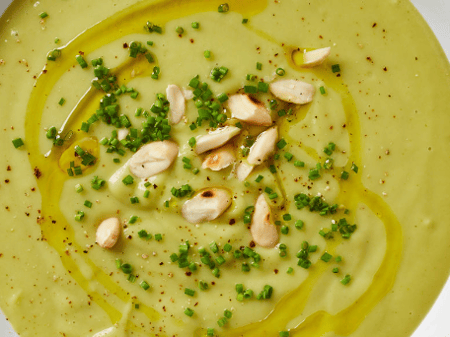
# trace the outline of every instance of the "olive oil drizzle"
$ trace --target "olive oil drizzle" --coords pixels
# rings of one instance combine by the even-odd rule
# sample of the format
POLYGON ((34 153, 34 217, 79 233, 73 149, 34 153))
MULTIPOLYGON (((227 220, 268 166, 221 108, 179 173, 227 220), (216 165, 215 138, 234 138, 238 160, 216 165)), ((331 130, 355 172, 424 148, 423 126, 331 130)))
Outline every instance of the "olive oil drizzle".
MULTIPOLYGON (((76 64, 75 58, 81 46, 86 55, 91 53, 100 46, 118 39, 118 33, 123 36, 141 31, 144 23, 158 13, 155 23, 162 25, 171 20, 199 12, 216 11, 221 1, 196 0, 190 1, 161 1, 151 4, 145 1, 115 15, 86 30, 61 49, 62 57, 47 65, 47 69, 39 77, 30 97, 25 125, 26 131, 26 140, 30 150, 30 162, 33 167, 39 167, 43 174, 38 183, 42 198, 42 211, 44 218, 42 225, 42 235, 46 240, 61 256, 61 262, 71 275, 86 292, 108 315, 113 323, 120 321, 123 314, 111 304, 100 293, 91 290, 90 283, 95 281, 124 302, 131 302, 130 295, 111 280, 110 276, 94 264, 87 256, 82 253, 83 249, 75 243, 73 230, 64 217, 59 208, 59 201, 64 183, 69 177, 58 168, 57 162, 61 153, 68 147, 58 148, 51 152, 48 158, 44 158, 39 149, 40 123, 47 97, 65 71, 76 64), (83 275, 79 263, 83 263, 92 270, 92 277, 88 278, 83 275), (66 237, 73 244, 67 254, 66 237), (102 41, 97 40, 98 33, 102 31, 102 41)), ((291 330, 291 336, 320 336, 329 330, 341 335, 347 335, 356 330, 360 323, 389 291, 394 284, 401 257, 402 245, 402 235, 401 226, 392 211, 381 197, 365 188, 360 175, 354 175, 347 181, 341 180, 338 201, 353 209, 360 203, 368 205, 385 225, 387 241, 385 256, 370 286, 357 302, 335 315, 320 311, 311 315, 291 330)), ((274 336, 303 310, 310 294, 317 280, 326 270, 325 266, 314 265, 305 281, 277 304, 271 314, 262 321, 224 332, 221 336, 274 336)), ((361 139, 358 115, 351 95, 341 79, 327 70, 314 70, 315 74, 325 82, 328 88, 340 94, 346 115, 350 141, 350 162, 361 163, 361 139)), ((100 94, 89 89, 67 119, 61 132, 79 125, 95 109, 94 104, 98 104, 100 94)), ((249 17, 265 9, 266 1, 249 0, 244 3, 237 0, 228 1, 231 9, 249 17)), ((160 317, 160 313, 140 302, 140 309, 150 320, 157 321, 160 317)), ((114 70, 125 75, 130 68, 137 65, 132 61, 114 70)), ((287 50, 288 61, 291 67, 302 71, 291 56, 295 49, 287 50)), ((321 158, 313 149, 300 145, 314 159, 321 158)), ((333 250, 339 244, 339 240, 328 242, 328 249, 333 250)), ((280 127, 283 137, 288 138, 286 125, 280 127)), ((306 107, 297 112, 304 118, 307 112, 306 107)), ((71 142, 78 140, 82 133, 76 132, 71 142)), ((204 329, 199 329, 195 334, 204 335, 204 329)))

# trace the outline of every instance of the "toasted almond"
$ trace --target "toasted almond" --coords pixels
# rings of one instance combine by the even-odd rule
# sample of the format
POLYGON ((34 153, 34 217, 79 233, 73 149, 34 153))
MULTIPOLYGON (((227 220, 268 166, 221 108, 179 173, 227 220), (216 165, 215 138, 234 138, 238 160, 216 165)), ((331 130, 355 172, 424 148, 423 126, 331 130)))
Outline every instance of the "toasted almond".
POLYGON ((213 220, 219 217, 231 204, 231 196, 227 190, 216 188, 212 188, 201 191, 191 199, 185 202, 182 208, 182 215, 187 221, 194 224, 213 220))
POLYGON ((310 51, 304 53, 303 58, 304 64, 303 62, 302 67, 307 68, 316 66, 322 64, 329 55, 331 50, 330 46, 325 48, 322 48, 310 51))
POLYGON ((126 138, 129 132, 128 129, 119 129, 117 135, 117 139, 120 141, 126 138))
POLYGON ((251 148, 249 154, 247 158, 248 163, 252 165, 258 165, 262 163, 275 149, 275 145, 278 137, 277 127, 273 127, 261 133, 257 138, 255 142, 251 148))
POLYGON ((181 120, 185 113, 185 97, 181 89, 175 85, 171 84, 167 87, 166 92, 167 99, 169 102, 169 106, 170 108, 168 116, 169 122, 172 124, 178 124, 181 120))
POLYGON ((205 158, 202 164, 202 168, 204 169, 208 168, 214 171, 219 171, 227 167, 233 163, 236 159, 233 150, 230 146, 225 146, 216 150, 215 150, 205 158))
POLYGON ((112 217, 105 220, 101 223, 97 229, 96 234, 96 241, 100 247, 105 248, 111 248, 117 243, 120 233, 120 221, 118 218, 112 217))
POLYGON ((229 97, 228 102, 228 106, 231 111, 232 117, 239 119, 253 125, 268 126, 272 125, 272 119, 269 111, 262 102, 256 100, 245 94, 237 94, 229 97))
POLYGON ((224 126, 226 127, 219 128, 214 131, 210 132, 206 135, 199 137, 196 142, 195 152, 198 154, 204 153, 205 152, 219 147, 223 145, 236 135, 240 133, 241 129, 233 126, 224 126))
POLYGON ((244 181, 252 171, 254 166, 252 165, 250 165, 245 162, 241 162, 237 168, 236 171, 236 175, 239 181, 244 181))
POLYGON ((278 98, 284 101, 292 103, 301 104, 305 104, 311 102, 314 96, 315 92, 314 86, 308 83, 296 80, 280 80, 269 84, 270 91, 278 98))
POLYGON ((145 179, 155 175, 167 169, 172 163, 178 155, 178 146, 175 142, 164 140, 166 141, 156 141, 144 146, 133 155, 129 161, 129 168, 132 174, 140 178, 145 179))
POLYGON ((263 247, 270 248, 275 247, 278 242, 279 237, 278 232, 276 226, 272 222, 271 215, 271 211, 269 206, 265 198, 264 194, 261 194, 256 201, 253 215, 251 223, 250 231, 254 242, 258 245, 263 247))

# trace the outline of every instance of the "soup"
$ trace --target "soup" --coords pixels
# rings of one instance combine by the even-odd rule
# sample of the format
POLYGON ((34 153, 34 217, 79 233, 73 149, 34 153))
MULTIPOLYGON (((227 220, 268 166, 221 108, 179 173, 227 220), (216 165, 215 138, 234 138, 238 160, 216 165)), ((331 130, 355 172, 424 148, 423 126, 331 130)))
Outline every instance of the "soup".
POLYGON ((33 4, 17 0, 2 18, 1 90, 3 155, 1 265, 1 307, 20 335, 105 336, 409 336, 424 315, 448 276, 448 228, 445 221, 448 153, 448 62, 428 28, 409 2, 393 1, 366 3, 275 1, 215 2, 207 1, 95 3, 82 0, 75 3, 44 1, 33 4), (317 56, 314 67, 308 58, 317 56))

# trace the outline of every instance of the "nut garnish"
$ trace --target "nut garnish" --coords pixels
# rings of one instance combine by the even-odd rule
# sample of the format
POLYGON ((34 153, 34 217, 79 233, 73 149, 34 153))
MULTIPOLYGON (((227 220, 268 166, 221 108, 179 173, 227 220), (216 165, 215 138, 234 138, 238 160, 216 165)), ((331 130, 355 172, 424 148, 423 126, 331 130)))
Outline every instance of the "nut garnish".
POLYGON ((166 141, 156 141, 144 146, 132 156, 129 162, 129 168, 132 174, 142 179, 145 179, 155 175, 167 169, 172 163, 178 154, 178 146, 175 142, 164 140, 166 141))
POLYGON ((253 240, 257 245, 268 248, 272 248, 276 246, 279 238, 276 226, 272 223, 271 216, 271 211, 263 193, 258 198, 255 204, 254 214, 253 215, 250 230, 253 240))
POLYGON ((270 91, 278 98, 284 101, 292 103, 301 104, 305 104, 311 102, 314 96, 315 90, 314 86, 308 83, 296 80, 280 80, 275 82, 274 82, 269 85, 270 91))
POLYGON ((214 171, 219 171, 227 167, 233 163, 236 159, 233 150, 230 146, 225 146, 214 151, 205 158, 202 164, 202 168, 204 169, 208 168, 214 171))
POLYGON ((96 241, 100 247, 105 248, 111 248, 117 243, 120 233, 120 221, 118 218, 112 217, 105 220, 101 223, 97 229, 96 234, 96 241))
POLYGON ((213 220, 219 217, 231 204, 231 196, 227 190, 216 188, 210 188, 200 192, 191 199, 185 202, 182 208, 182 215, 187 221, 194 224, 213 220))
POLYGON ((219 147, 223 145, 236 135, 240 133, 241 129, 237 127, 231 126, 225 126, 200 137, 197 139, 196 144, 195 153, 200 154, 205 152, 219 147))
POLYGON ((304 53, 303 58, 304 64, 303 62, 302 67, 307 68, 316 66, 322 64, 329 55, 331 50, 330 46, 325 48, 322 48, 310 51, 304 53))
POLYGON ((272 119, 269 111, 263 103, 245 94, 237 94, 229 97, 228 106, 231 111, 232 117, 239 119, 253 125, 268 126, 272 125, 272 119))
POLYGON ((275 149, 275 145, 278 137, 277 127, 273 127, 261 133, 257 138, 255 142, 252 146, 250 150, 249 154, 247 158, 248 163, 252 165, 258 165, 262 163, 275 149))
POLYGON ((254 166, 249 164, 245 162, 241 162, 237 168, 236 171, 236 175, 239 181, 243 181, 249 176, 252 171, 254 166))
POLYGON ((178 124, 181 120, 185 113, 185 97, 181 89, 175 85, 171 84, 167 87, 166 92, 167 99, 169 103, 170 108, 168 116, 169 122, 172 124, 178 124))

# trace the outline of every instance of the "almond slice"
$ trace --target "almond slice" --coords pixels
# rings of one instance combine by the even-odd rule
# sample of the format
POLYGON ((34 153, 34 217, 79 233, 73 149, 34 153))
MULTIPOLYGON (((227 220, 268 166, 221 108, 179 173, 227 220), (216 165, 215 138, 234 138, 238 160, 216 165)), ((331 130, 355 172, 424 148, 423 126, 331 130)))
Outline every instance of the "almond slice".
POLYGON ((301 66, 305 68, 308 68, 316 66, 322 64, 329 55, 331 51, 331 47, 325 47, 327 48, 314 49, 316 50, 309 51, 304 53, 303 58, 304 63, 301 66))
POLYGON ((101 223, 97 229, 96 234, 96 241, 100 247, 105 248, 111 248, 117 243, 120 233, 120 219, 112 217, 105 220, 101 223))
POLYGON ((256 100, 249 96, 245 94, 237 94, 229 97, 228 102, 228 106, 231 111, 233 117, 253 125, 268 126, 272 125, 272 119, 269 111, 262 102, 256 100))
POLYGON ((145 145, 133 155, 129 161, 129 168, 132 174, 142 179, 145 179, 155 175, 167 169, 172 163, 178 155, 178 146, 175 142, 164 140, 166 141, 156 141, 149 144, 145 145))
POLYGON ((270 91, 278 98, 284 101, 292 103, 301 104, 306 104, 312 101, 315 93, 315 89, 314 86, 308 83, 296 80, 280 80, 269 84, 270 91))
POLYGON ((199 137, 196 142, 195 153, 199 154, 203 153, 209 150, 217 148, 223 145, 236 135, 240 133, 241 129, 233 126, 224 126, 226 127, 219 128, 213 131, 206 135, 199 137))
POLYGON ((216 219, 231 205, 231 196, 227 190, 215 188, 210 188, 202 191, 189 200, 185 202, 182 208, 182 216, 189 222, 195 224, 216 219))
POLYGON ((252 171, 254 167, 253 165, 250 165, 244 162, 241 162, 237 168, 236 171, 236 175, 239 181, 243 181, 249 176, 252 171))
POLYGON ((231 165, 236 159, 233 150, 230 146, 225 146, 214 151, 205 158, 202 164, 202 168, 204 169, 208 168, 214 171, 219 171, 231 165))
POLYGON ((250 230, 253 240, 257 245, 268 248, 272 248, 276 246, 279 238, 276 226, 272 222, 271 215, 271 211, 263 193, 258 198, 256 202, 251 224, 250 230))
POLYGON ((277 127, 273 127, 261 133, 257 138, 255 142, 251 148, 249 154, 247 158, 248 163, 252 165, 258 165, 262 163, 275 149, 276 142, 278 137, 277 127))
POLYGON ((178 124, 181 120, 185 113, 185 97, 181 89, 175 85, 171 84, 167 87, 166 92, 167 99, 169 103, 170 108, 168 116, 169 122, 172 124, 178 124))
POLYGON ((118 130, 117 139, 120 141, 126 138, 129 132, 129 130, 127 129, 120 129, 118 130))

